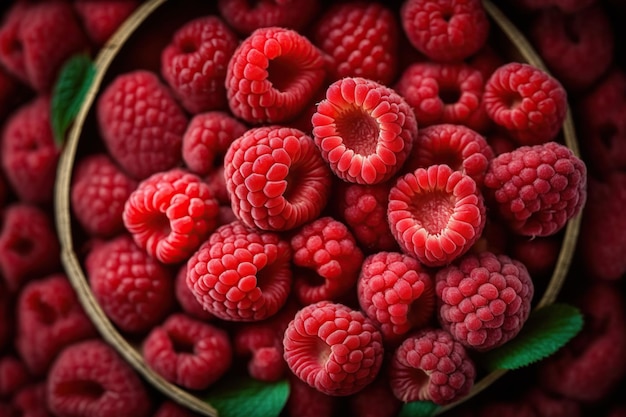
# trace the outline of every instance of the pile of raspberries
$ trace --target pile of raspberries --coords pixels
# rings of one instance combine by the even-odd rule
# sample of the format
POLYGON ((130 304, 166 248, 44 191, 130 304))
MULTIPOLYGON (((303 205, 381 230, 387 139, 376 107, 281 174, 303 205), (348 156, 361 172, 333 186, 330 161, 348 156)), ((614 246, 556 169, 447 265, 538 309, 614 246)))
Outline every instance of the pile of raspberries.
MULTIPOLYGON (((459 411, 460 415, 576 416, 611 394, 626 375, 626 312, 620 287, 626 268, 620 206, 626 199, 625 148, 626 73, 612 62, 615 35, 603 0, 517 0, 509 6, 550 70, 511 60, 509 51, 491 40, 500 35, 480 0, 406 0, 392 4, 376 1, 219 0, 209 5, 161 6, 177 16, 152 15, 164 29, 157 34, 140 31, 98 93, 72 172, 71 203, 77 246, 92 293, 118 332, 139 347, 146 366, 170 383, 197 394, 236 374, 268 382, 289 379, 290 393, 284 416, 372 415, 395 417, 403 403, 422 400, 444 406, 463 399, 485 372, 477 358, 517 337, 556 266, 567 223, 580 213, 585 215, 571 279, 582 287, 571 297, 587 317, 585 331, 561 352, 536 366, 538 384, 519 397, 459 411), (570 103, 579 128, 583 159, 565 145, 562 129, 570 103), (597 350, 615 360, 598 364, 597 350)), ((52 220, 55 169, 61 152, 51 131, 51 93, 62 62, 75 53, 96 53, 130 13, 142 4, 137 0, 19 0, 7 7, 0 28, 0 113, 2 117, 0 203, 0 415, 105 416, 194 416, 193 412, 153 391, 97 333, 61 267, 59 245, 52 220)))

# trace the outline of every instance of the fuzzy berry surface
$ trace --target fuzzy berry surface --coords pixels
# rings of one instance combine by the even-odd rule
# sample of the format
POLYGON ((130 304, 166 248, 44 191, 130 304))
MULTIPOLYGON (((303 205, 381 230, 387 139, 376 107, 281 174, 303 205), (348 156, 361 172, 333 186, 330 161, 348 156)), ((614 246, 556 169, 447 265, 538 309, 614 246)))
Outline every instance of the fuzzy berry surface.
POLYGON ((87 35, 92 44, 101 47, 115 32, 121 25, 135 10, 140 4, 140 0, 77 0, 73 2, 74 8, 87 35))
POLYGON ((283 27, 299 31, 311 22, 316 17, 320 7, 320 0, 306 0, 298 1, 297 7, 293 7, 292 0, 261 0, 251 3, 245 0, 218 0, 217 5, 223 19, 241 35, 248 35, 258 29, 269 27, 283 27))

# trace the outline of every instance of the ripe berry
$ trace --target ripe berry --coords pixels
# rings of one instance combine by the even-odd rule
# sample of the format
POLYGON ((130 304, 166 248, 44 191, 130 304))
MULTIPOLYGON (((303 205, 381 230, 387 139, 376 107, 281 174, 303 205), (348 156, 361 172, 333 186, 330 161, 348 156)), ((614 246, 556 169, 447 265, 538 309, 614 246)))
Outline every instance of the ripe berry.
POLYGON ((175 278, 175 297, 183 312, 189 316, 204 321, 208 321, 213 318, 212 314, 205 310, 195 297, 193 293, 187 285, 186 278, 187 280, 187 265, 185 262, 179 269, 175 278))
POLYGON ((32 382, 33 378, 22 359, 18 356, 6 352, 0 359, 0 398, 7 398, 18 392, 25 386, 32 382))
POLYGON ((90 40, 95 46, 100 47, 105 43, 140 4, 140 0, 75 0, 73 5, 85 31, 90 40))
POLYGON ((316 17, 319 6, 319 0, 302 0, 297 2, 297 7, 295 7, 291 0, 261 0, 251 3, 246 0, 219 0, 217 4, 220 13, 227 23, 241 34, 248 35, 257 29, 269 27, 283 27, 296 30, 301 30, 316 17))

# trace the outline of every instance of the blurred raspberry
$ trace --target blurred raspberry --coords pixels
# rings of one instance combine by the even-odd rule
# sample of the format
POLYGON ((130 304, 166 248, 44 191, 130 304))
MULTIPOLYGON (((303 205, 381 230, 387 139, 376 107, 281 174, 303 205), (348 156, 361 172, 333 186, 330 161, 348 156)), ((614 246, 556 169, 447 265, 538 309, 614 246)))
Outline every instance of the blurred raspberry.
POLYGON ((511 3, 524 10, 529 11, 539 11, 555 7, 566 13, 574 13, 583 10, 583 9, 592 5, 598 1, 596 0, 515 0, 511 3))
POLYGON ((87 35, 95 47, 101 47, 116 31, 121 25, 142 2, 139 0, 74 0, 73 4, 77 14, 87 35))
POLYGON ((2 214, 2 227, 0 231, 0 276, 3 277, 9 292, 15 293, 28 281, 58 271, 60 264, 60 247, 51 218, 48 212, 38 206, 17 202, 6 207, 2 214))
POLYGON ((11 401, 16 417, 20 416, 27 417, 65 417, 65 416, 52 413, 47 403, 46 394, 46 382, 43 380, 39 380, 28 384, 15 393, 11 401))
POLYGON ((50 96, 42 95, 32 99, 18 108, 10 114, 3 128, 1 140, 1 164, 8 181, 20 200, 29 203, 48 203, 52 201, 57 165, 60 153, 53 136, 50 119, 50 96))
POLYGON ((453 171, 448 165, 432 165, 427 168, 419 168, 412 173, 408 173, 398 179, 389 194, 388 219, 392 233, 398 242, 404 253, 414 257, 423 264, 430 267, 445 265, 467 252, 480 236, 483 230, 486 220, 485 206, 481 192, 473 179, 459 171, 453 171))
POLYGON ((106 153, 97 153, 83 158, 77 161, 71 184, 71 207, 74 215, 82 227, 86 230, 89 235, 106 237, 115 235, 124 230, 122 215, 125 204, 132 191, 136 188, 137 182, 131 178, 116 166, 106 153))
POLYGON ((524 237, 520 237, 508 240, 511 244, 509 250, 510 256, 525 265, 534 282, 538 282, 543 278, 549 277, 556 267, 557 261, 560 254, 562 236, 537 237, 531 238, 524 237))
MULTIPOLYGON (((232 210, 230 196, 226 184, 226 180, 224 176, 224 164, 216 167, 208 174, 204 178, 205 183, 208 185, 219 204, 221 209, 226 208, 232 213, 233 219, 237 218, 232 210)), ((218 224, 224 224, 224 222, 218 222, 218 224)))
POLYGON ((203 308, 202 304, 200 304, 188 286, 186 281, 187 277, 187 264, 184 262, 178 271, 175 278, 175 297, 183 312, 193 318, 203 321, 208 321, 212 319, 213 315, 203 308))
POLYGON ((167 399, 162 402, 158 407, 152 417, 196 417, 201 416, 184 405, 178 403, 173 400, 167 399))
POLYGON ((108 318, 123 332, 134 334, 145 333, 169 314, 174 305, 174 275, 171 270, 150 256, 135 244, 130 235, 122 234, 107 241, 101 242, 92 248, 86 258, 86 271, 93 294, 108 318))
POLYGON ((143 179, 155 173, 167 170, 179 164, 182 160, 181 150, 182 138, 188 122, 187 117, 172 96, 170 92, 154 73, 143 70, 134 70, 119 75, 106 85, 96 103, 98 124, 103 141, 112 158, 129 174, 137 179, 143 179))
POLYGON ((524 236, 549 236, 558 232, 566 225, 568 220, 575 216, 581 211, 587 196, 587 173, 585 163, 580 159, 567 147, 556 142, 548 142, 543 144, 532 146, 521 146, 511 152, 500 154, 491 161, 485 180, 486 193, 493 207, 515 233, 524 236))
POLYGON ((406 101, 413 109, 419 128, 434 124, 461 124, 479 132, 485 131, 491 122, 485 111, 483 100, 485 81, 479 70, 464 63, 452 63, 418 62, 410 65, 403 71, 394 88, 404 97, 406 101))
POLYGON ((4 122, 6 117, 29 98, 30 98, 32 94, 29 90, 29 88, 13 75, 8 72, 5 68, 0 65, 0 121, 4 122))
POLYGON ((477 52, 486 42, 489 32, 490 24, 481 1, 477 0, 408 0, 403 2, 400 12, 402 26, 406 35, 413 46, 434 61, 456 61, 464 59, 477 52))
POLYGON ((520 262, 505 255, 496 255, 490 252, 483 252, 478 254, 468 254, 453 264, 441 269, 436 273, 435 286, 438 301, 439 321, 443 328, 451 333, 453 338, 469 349, 484 352, 502 345, 516 336, 522 328, 530 314, 532 298, 534 294, 534 284, 525 266, 520 262))
POLYGON ((188 262, 187 284, 203 307, 216 317, 230 321, 259 321, 274 315, 285 303, 290 292, 292 282, 291 259, 291 249, 288 242, 275 233, 250 229, 237 221, 219 227, 197 251, 190 258, 188 262))
POLYGON ((465 62, 471 67, 478 70, 481 74, 484 80, 487 80, 497 68, 503 65, 507 62, 504 55, 492 45, 486 43, 477 53, 467 58, 465 62))
POLYGON ((92 339, 70 345, 62 351, 53 364, 48 375, 46 385, 46 398, 50 411, 59 417, 70 417, 80 415, 88 415, 94 417, 146 417, 151 415, 151 401, 146 386, 134 371, 111 346, 101 339, 92 339))
MULTIPOLYGON (((324 60, 320 51, 304 36, 292 30, 278 27, 266 27, 256 30, 240 43, 228 64, 226 79, 227 96, 230 109, 234 116, 253 124, 286 122, 295 117, 303 110, 324 82, 325 74, 324 60)), ((302 13, 303 9, 299 7, 292 10, 302 13)))
POLYGON ((311 386, 326 394, 336 396, 344 396, 356 393, 373 381, 379 372, 383 358, 382 336, 374 324, 359 311, 345 306, 327 301, 322 301, 302 308, 290 323, 285 333, 284 342, 284 355, 288 365, 294 374, 311 386))
POLYGON ((180 168, 175 168, 170 170, 156 173, 141 182, 128 198, 123 211, 123 221, 126 228, 131 234, 135 242, 152 257, 165 264, 173 264, 187 260, 217 227, 218 203, 207 184, 199 177, 180 168))
POLYGON ((236 216, 248 227, 272 231, 281 231, 293 229, 318 217, 325 206, 330 192, 331 174, 311 137, 297 129, 273 125, 249 129, 231 144, 224 158, 224 173, 227 189, 230 195, 231 205, 236 216))
POLYGON ((347 182, 367 184, 379 183, 389 179, 400 170, 410 151, 418 128, 413 112, 402 96, 390 88, 368 79, 356 77, 341 79, 331 84, 326 91, 326 98, 318 103, 316 112, 311 119, 315 143, 335 175, 347 182))
POLYGON ((185 109, 192 114, 213 110, 223 109, 227 106, 225 83, 227 66, 238 44, 237 36, 221 18, 212 15, 196 18, 185 23, 174 34, 169 44, 165 46, 161 54, 161 73, 177 98, 185 109))
POLYGON ((269 27, 283 27, 296 30, 302 30, 311 22, 315 19, 319 10, 319 0, 301 0, 297 2, 297 7, 289 0, 285 1, 277 0, 259 0, 254 2, 250 2, 246 0, 219 0, 217 3, 220 13, 227 23, 243 35, 248 35, 257 29, 269 27))
POLYGON ((332 417, 339 406, 341 398, 328 395, 311 386, 290 372, 289 379, 289 396, 284 408, 287 417, 332 417))
POLYGON ((34 378, 29 372, 26 366, 20 357, 12 354, 5 354, 0 357, 0 398, 9 398, 25 386, 34 380, 34 378))
POLYGON ((393 417, 398 416, 403 403, 393 394, 387 376, 383 374, 363 389, 348 398, 348 407, 351 412, 351 415, 361 417, 393 417))
POLYGON ((385 5, 377 3, 369 3, 359 0, 336 4, 331 4, 317 21, 312 36, 314 42, 327 56, 330 75, 332 80, 336 80, 346 77, 360 77, 369 79, 384 85, 388 85, 395 79, 398 66, 398 51, 399 25, 393 11, 385 5))

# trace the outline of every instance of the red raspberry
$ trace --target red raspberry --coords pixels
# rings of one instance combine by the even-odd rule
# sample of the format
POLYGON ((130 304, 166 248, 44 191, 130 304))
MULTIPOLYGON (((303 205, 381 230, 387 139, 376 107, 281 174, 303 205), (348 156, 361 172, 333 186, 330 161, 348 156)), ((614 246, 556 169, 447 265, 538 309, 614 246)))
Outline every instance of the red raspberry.
POLYGON ((5 208, 2 214, 3 224, 0 233, 0 274, 4 279, 10 292, 14 293, 18 291, 25 282, 57 271, 60 265, 60 246, 49 213, 37 206, 24 203, 13 203, 5 208))
POLYGON ((291 247, 293 251, 293 263, 296 267, 294 290, 299 301, 304 304, 309 304, 325 300, 335 300, 349 291, 356 284, 364 256, 351 233, 344 223, 325 215, 301 227, 291 238, 291 247))
POLYGON ((207 111, 225 108, 227 103, 225 86, 226 70, 229 61, 238 45, 237 36, 232 31, 219 17, 211 15, 193 19, 186 23, 175 32, 171 41, 163 50, 161 56, 161 73, 185 109, 194 114, 207 111))
POLYGON ((172 96, 170 92, 154 73, 143 70, 135 70, 117 76, 110 84, 106 85, 97 102, 97 117, 101 135, 111 156, 127 173, 138 179, 143 179, 155 173, 167 170, 179 164, 182 160, 181 151, 182 138, 188 122, 187 117, 172 96))
POLYGON ((533 385, 524 395, 520 401, 531 404, 535 412, 538 417, 582 417, 583 413, 582 404, 572 399, 551 393, 533 385))
POLYGON ((47 378, 46 389, 46 399, 51 412, 60 417, 83 415, 98 417, 114 416, 123 417, 145 417, 150 415, 151 402, 147 390, 142 381, 129 365, 119 356, 115 350, 101 339, 93 339, 70 345, 62 351, 52 366, 47 378))
POLYGON ((485 131, 490 123, 483 104, 483 98, 485 82, 479 70, 463 63, 449 63, 420 62, 409 65, 402 73, 396 84, 395 88, 413 109, 419 127, 444 123, 465 125, 477 131, 485 131))
POLYGON ((220 13, 227 23, 241 34, 248 35, 257 29, 275 26, 288 28, 296 30, 304 29, 316 16, 319 9, 319 0, 302 0, 297 2, 297 7, 289 0, 261 0, 251 3, 246 0, 219 0, 217 3, 220 13))
POLYGON ((142 354, 148 366, 168 381, 182 387, 193 390, 203 390, 214 384, 230 368, 232 359, 231 344, 229 337, 225 330, 210 324, 202 322, 180 313, 175 313, 168 317, 164 323, 152 329, 142 343, 142 354))
MULTIPOLYGON (((220 210, 225 209, 229 210, 232 215, 233 219, 237 218, 232 210, 230 196, 226 184, 226 180, 224 176, 224 165, 219 165, 212 170, 209 174, 204 177, 204 180, 207 184, 220 205, 220 210)), ((219 223, 222 224, 226 223, 231 221, 219 223)))
POLYGON ((496 69, 506 63, 506 58, 502 55, 501 51, 498 51, 494 46, 487 43, 475 54, 466 59, 465 62, 471 67, 478 70, 481 74, 484 80, 487 80, 493 73, 496 69))
POLYGON ((477 0, 406 0, 402 5, 400 12, 402 26, 408 39, 414 47, 434 61, 456 61, 466 58, 475 53, 485 44, 489 33, 490 24, 481 1, 477 0))
POLYGON ((30 92, 28 88, 15 77, 2 67, 0 65, 0 120, 3 120, 30 96, 30 92))
POLYGON ((203 307, 218 318, 230 321, 259 321, 274 315, 285 303, 290 292, 292 280, 291 263, 291 250, 288 243, 275 233, 249 229, 240 222, 236 221, 219 227, 188 261, 187 284, 203 307))
POLYGON ((20 1, 13 4, 6 13, 3 22, 0 27, 0 63, 10 72, 28 85, 37 92, 42 93, 50 92, 61 67, 68 58, 76 53, 83 52, 88 46, 88 40, 74 12, 71 2, 60 0, 37 2, 20 1))
POLYGON ((284 408, 287 417, 331 417, 337 409, 339 405, 340 398, 328 395, 321 392, 300 379, 296 376, 290 373, 289 378, 289 383, 290 389, 288 398, 284 408))
MULTIPOLYGON (((228 65, 226 79, 227 96, 230 109, 235 116, 251 123, 275 123, 286 122, 299 114, 313 97, 324 81, 325 74, 324 61, 321 53, 307 38, 295 31, 278 27, 265 27, 256 30, 239 44, 228 65)), ((302 13, 302 8, 293 8, 298 13, 302 13)))
POLYGON ((386 375, 380 376, 377 379, 360 391, 354 394, 348 398, 348 407, 354 416, 365 417, 394 417, 398 416, 403 403, 396 398, 391 389, 388 379, 386 375))
POLYGON ((547 142, 554 139, 561 130, 567 111, 567 93, 559 81, 541 69, 525 63, 511 62, 498 68, 486 82, 483 99, 487 114, 495 123, 507 129, 520 145, 535 145, 547 142))
POLYGON ((562 236, 557 236, 526 238, 526 237, 514 239, 509 250, 510 256, 525 265, 530 275, 535 283, 543 281, 546 282, 555 268, 560 253, 562 236))
POLYGON ((613 62, 614 56, 614 37, 611 22, 603 6, 598 3, 594 6, 586 8, 575 13, 567 13, 555 8, 541 10, 531 21, 529 32, 530 38, 541 57, 557 79, 569 90, 583 90, 589 87, 598 80, 608 69, 613 62))
POLYGON ((475 131, 463 125, 445 124, 439 124, 420 129, 411 154, 403 169, 404 172, 412 172, 419 168, 426 168, 432 165, 441 164, 446 164, 454 170, 458 170, 472 178, 478 186, 482 186, 489 162, 493 159, 494 153, 484 137, 475 131))
POLYGON ((88 338, 96 337, 96 330, 80 304, 76 295, 65 274, 58 273, 32 281, 25 285, 19 295, 17 307, 17 325, 16 348, 32 375, 44 375, 59 352, 69 345, 88 338))
POLYGON ((356 393, 373 381, 379 372, 383 358, 382 335, 373 323, 360 312, 345 306, 327 301, 322 301, 302 308, 290 323, 284 335, 284 355, 288 365, 294 374, 311 386, 328 395, 344 396, 356 393))
POLYGON ((534 292, 534 285, 524 264, 503 254, 497 255, 490 252, 466 255, 453 264, 439 270, 435 277, 435 288, 438 300, 439 320, 443 328, 467 348, 478 351, 487 351, 502 345, 516 336, 522 328, 530 313, 532 299, 534 292))
POLYGON ((86 157, 78 161, 73 175, 71 189, 71 205, 73 213, 77 220, 89 235, 106 237, 116 235, 125 229, 122 217, 124 206, 131 193, 137 186, 137 182, 117 167, 107 154, 97 153, 86 157))
POLYGON ((217 111, 211 111, 195 115, 191 120, 182 138, 182 157, 185 164, 192 172, 201 175, 209 174, 219 166, 223 166, 223 156, 233 141, 244 134, 247 129, 245 125, 225 112, 217 111))
POLYGON ((132 13, 140 4, 140 0, 74 0, 73 4, 78 16, 87 35, 93 44, 97 47, 101 47, 116 31, 119 27, 132 13))
POLYGON ((413 329, 425 327, 432 320, 436 302, 433 276, 416 259, 397 252, 380 252, 369 256, 363 262, 357 286, 358 297, 360 306, 366 315, 378 325, 386 342, 400 342, 405 335, 413 329))
POLYGON ((480 236, 486 221, 486 215, 483 197, 480 190, 473 179, 459 171, 453 171, 448 165, 433 165, 427 168, 420 168, 399 178, 390 191, 388 210, 388 220, 393 234, 403 251, 427 266, 433 267, 445 265, 467 252, 480 236))
POLYGON ((302 131, 292 128, 273 125, 250 129, 232 143, 224 158, 224 172, 227 189, 230 195, 232 208, 236 216, 247 226, 266 230, 277 231, 290 230, 318 217, 325 206, 330 192, 331 173, 311 138, 302 131))
POLYGON ((417 133, 417 124, 412 110, 402 97, 392 89, 371 80, 356 77, 341 79, 331 84, 326 91, 326 98, 317 105, 317 110, 312 119, 314 140, 331 169, 338 177, 348 182, 370 184, 379 183, 389 179, 400 169, 411 149, 412 143, 417 133))
POLYGON ((38 96, 21 106, 9 116, 6 122, 1 139, 1 161, 4 172, 8 181, 20 200, 30 203, 48 203, 52 201, 55 175, 60 152, 55 143, 51 127, 50 116, 50 96, 38 96))
POLYGON ((9 414, 9 416, 38 417, 65 417, 62 415, 57 415, 52 413, 48 406, 46 398, 46 381, 38 381, 36 382, 32 382, 15 393, 11 401, 15 414, 9 414))
POLYGON ((312 35, 314 42, 328 57, 330 75, 334 81, 346 77, 360 77, 376 81, 387 86, 396 76, 398 65, 398 42, 399 34, 398 23, 394 14, 390 8, 378 3, 369 3, 359 0, 338 4, 331 4, 319 19, 312 35))
POLYGON ((33 380, 33 378, 20 358, 11 354, 6 354, 0 358, 0 398, 10 397, 19 391, 33 380))
POLYGON ((568 220, 578 214, 586 201, 586 166, 569 148, 556 142, 548 142, 540 145, 520 147, 511 152, 501 154, 492 160, 487 172, 484 183, 488 194, 493 201, 494 207, 515 233, 525 236, 547 236, 555 234, 565 226, 568 220))
POLYGON ((203 321, 210 321, 213 317, 198 301, 188 286, 186 281, 187 277, 187 265, 183 264, 179 269, 175 279, 175 297, 184 313, 193 318, 203 321))
POLYGON ((193 411, 185 406, 178 403, 172 400, 167 399, 162 402, 155 412, 152 417, 197 417, 201 415, 193 411))
POLYGON ((168 315, 173 306, 174 298, 174 277, 172 271, 147 254, 134 243, 130 235, 122 234, 92 247, 86 258, 86 270, 93 293, 107 317, 123 331, 132 334, 138 334, 146 332, 168 315))
POLYGON ((207 184, 195 175, 179 168, 154 174, 140 183, 127 200, 123 213, 123 221, 125 226, 132 235, 135 242, 151 256, 166 264, 178 263, 187 259, 217 227, 218 203, 207 184))
POLYGON ((390 384, 395 396, 404 402, 415 401, 430 401, 443 406, 466 396, 472 387, 476 376, 476 370, 473 362, 462 345, 453 339, 449 333, 441 329, 426 328, 418 331, 408 336, 395 351, 390 366, 390 384))

